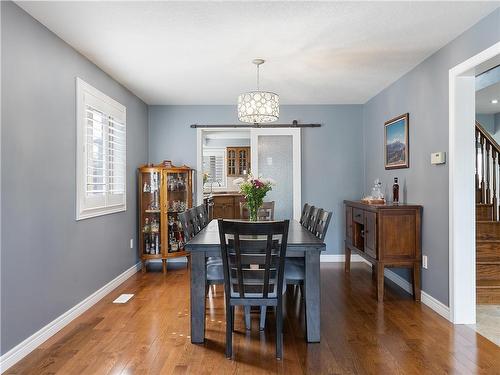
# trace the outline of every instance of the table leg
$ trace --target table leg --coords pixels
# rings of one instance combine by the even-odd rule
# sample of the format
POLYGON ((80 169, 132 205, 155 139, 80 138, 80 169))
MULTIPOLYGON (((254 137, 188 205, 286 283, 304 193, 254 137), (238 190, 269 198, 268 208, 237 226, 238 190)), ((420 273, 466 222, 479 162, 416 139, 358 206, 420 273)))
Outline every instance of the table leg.
POLYGON ((191 252, 191 259, 190 263, 191 267, 191 289, 190 287, 191 297, 190 305, 191 313, 191 343, 203 343, 205 338, 205 287, 206 283, 205 252, 199 251, 191 252))
POLYGON ((307 342, 320 342, 320 263, 320 250, 309 250, 305 252, 305 298, 306 320, 307 342))

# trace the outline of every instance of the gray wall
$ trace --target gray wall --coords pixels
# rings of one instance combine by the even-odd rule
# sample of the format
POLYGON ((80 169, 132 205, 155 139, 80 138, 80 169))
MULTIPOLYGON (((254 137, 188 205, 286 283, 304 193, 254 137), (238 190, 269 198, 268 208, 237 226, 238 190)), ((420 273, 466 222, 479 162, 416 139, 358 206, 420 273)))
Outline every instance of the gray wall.
POLYGON ((78 303, 137 262, 136 249, 129 249, 129 238, 136 238, 136 209, 135 170, 138 165, 147 161, 147 108, 145 104, 11 2, 1 2, 2 99, 1 180, 2 203, 1 302, 1 350, 2 354, 78 303), (75 111, 75 79, 77 75, 127 107, 127 211, 75 222, 75 154, 76 134, 75 111))
MULTIPOLYGON (((304 129, 302 135, 302 201, 333 210, 334 214, 326 240, 328 253, 337 254, 343 252, 343 237, 344 219, 342 203, 343 199, 358 199, 367 189, 363 182, 362 105, 313 105, 291 106, 280 106, 280 123, 290 122, 295 119, 302 123, 316 122, 322 124, 322 128, 304 129)), ((225 124, 238 123, 235 106, 150 106, 149 117, 149 162, 158 162, 164 159, 172 160, 174 164, 186 164, 196 168, 196 130, 189 127, 190 124, 225 124)))
POLYGON ((448 305, 448 172, 448 165, 434 166, 430 165, 430 153, 438 151, 448 151, 448 75, 449 69, 492 45, 500 40, 500 10, 498 9, 470 29, 426 60, 366 103, 364 107, 365 173, 365 186, 379 176, 386 186, 391 186, 393 177, 399 177, 402 183, 406 184, 408 201, 424 205, 423 224, 423 253, 428 255, 429 268, 422 271, 422 286, 424 291, 448 305), (383 123, 389 119, 406 112, 410 112, 410 168, 390 171, 384 170, 383 155, 383 123))

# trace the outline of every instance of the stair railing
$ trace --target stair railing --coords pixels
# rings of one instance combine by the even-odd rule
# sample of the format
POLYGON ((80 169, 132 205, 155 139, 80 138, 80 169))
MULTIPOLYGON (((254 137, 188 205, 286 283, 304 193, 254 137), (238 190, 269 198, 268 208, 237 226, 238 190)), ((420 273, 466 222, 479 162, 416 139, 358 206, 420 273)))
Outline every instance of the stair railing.
POLYGON ((500 146, 477 120, 475 126, 476 155, 475 172, 476 204, 483 204, 492 205, 492 214, 494 222, 499 220, 499 210, 497 194, 497 186, 500 182, 498 181, 500 174, 498 170, 500 166, 500 146))

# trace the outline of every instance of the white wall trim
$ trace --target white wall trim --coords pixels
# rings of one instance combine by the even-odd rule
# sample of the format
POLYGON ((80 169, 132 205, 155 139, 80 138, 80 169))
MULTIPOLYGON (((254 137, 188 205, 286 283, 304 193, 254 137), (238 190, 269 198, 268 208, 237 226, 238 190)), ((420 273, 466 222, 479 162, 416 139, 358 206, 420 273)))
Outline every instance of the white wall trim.
POLYGON ((130 277, 141 269, 141 263, 137 263, 131 267, 73 307, 17 345, 0 357, 0 372, 2 373, 7 370, 67 325, 107 295, 130 277))
POLYGON ((421 302, 440 315, 444 318, 450 321, 451 321, 450 312, 450 308, 430 295, 422 291, 421 294, 421 302))
POLYGON ((500 57, 500 41, 492 46, 461 63, 449 70, 449 221, 449 282, 450 318, 454 324, 475 324, 476 320, 475 234, 475 189, 473 176, 475 172, 474 160, 475 139, 474 132, 475 108, 475 76, 494 66, 500 57))

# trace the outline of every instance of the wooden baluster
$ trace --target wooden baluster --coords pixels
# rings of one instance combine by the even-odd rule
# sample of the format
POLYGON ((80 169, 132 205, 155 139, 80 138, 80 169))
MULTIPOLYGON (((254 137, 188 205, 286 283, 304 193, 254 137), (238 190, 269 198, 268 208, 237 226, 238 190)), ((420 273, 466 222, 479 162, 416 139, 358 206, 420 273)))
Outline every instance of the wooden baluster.
POLYGON ((485 161, 486 173, 486 201, 485 199, 486 204, 491 204, 491 200, 490 181, 490 144, 488 140, 486 143, 486 157, 485 161))
POLYGON ((484 152, 484 144, 485 140, 484 136, 481 135, 480 139, 481 155, 481 174, 480 191, 481 195, 479 204, 480 203, 484 203, 485 201, 485 184, 484 177, 485 173, 484 152))
POLYGON ((497 152, 493 147, 492 150, 492 169, 493 173, 492 186, 492 204, 493 220, 496 221, 498 217, 497 212, 497 198, 496 193, 497 175, 496 170, 497 172, 497 166, 496 162, 498 153, 497 152))
POLYGON ((478 151, 479 145, 479 140, 480 134, 478 129, 476 127, 475 136, 475 185, 476 203, 480 203, 480 189, 479 170, 479 155, 478 151))

